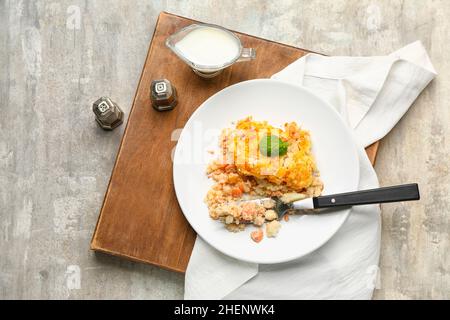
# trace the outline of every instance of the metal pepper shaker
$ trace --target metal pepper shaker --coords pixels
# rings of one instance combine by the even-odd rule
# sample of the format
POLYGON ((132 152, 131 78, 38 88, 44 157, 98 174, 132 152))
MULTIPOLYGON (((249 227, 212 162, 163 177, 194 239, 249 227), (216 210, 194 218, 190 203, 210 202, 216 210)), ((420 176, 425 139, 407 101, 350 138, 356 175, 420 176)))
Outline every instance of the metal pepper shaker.
POLYGON ((93 111, 96 117, 96 120, 102 129, 107 130, 112 130, 123 123, 123 119, 124 115, 123 111, 119 107, 119 106, 108 97, 102 97, 93 103, 93 111))
POLYGON ((152 103, 153 108, 158 111, 163 111, 172 110, 176 106, 178 101, 177 92, 175 88, 168 79, 159 79, 157 80, 153 80, 151 84, 151 91, 150 95, 152 103))

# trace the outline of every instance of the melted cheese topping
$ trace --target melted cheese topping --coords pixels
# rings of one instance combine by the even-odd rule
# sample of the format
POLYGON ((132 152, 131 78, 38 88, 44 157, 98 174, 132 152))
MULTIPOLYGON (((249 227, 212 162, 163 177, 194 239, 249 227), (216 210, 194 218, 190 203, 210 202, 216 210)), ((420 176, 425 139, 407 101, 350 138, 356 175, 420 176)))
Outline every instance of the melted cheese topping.
POLYGON ((299 191, 306 189, 313 183, 316 166, 311 150, 311 142, 309 132, 301 129, 295 122, 286 123, 283 129, 276 128, 268 124, 267 121, 253 121, 251 117, 238 121, 235 128, 225 129, 222 133, 221 141, 223 153, 223 159, 224 163, 234 164, 239 173, 260 179, 264 179, 276 184, 284 184, 293 189, 299 191), (288 150, 286 154, 282 156, 266 156, 261 153, 259 149, 259 145, 262 138, 267 135, 276 135, 283 141, 288 142, 288 150))

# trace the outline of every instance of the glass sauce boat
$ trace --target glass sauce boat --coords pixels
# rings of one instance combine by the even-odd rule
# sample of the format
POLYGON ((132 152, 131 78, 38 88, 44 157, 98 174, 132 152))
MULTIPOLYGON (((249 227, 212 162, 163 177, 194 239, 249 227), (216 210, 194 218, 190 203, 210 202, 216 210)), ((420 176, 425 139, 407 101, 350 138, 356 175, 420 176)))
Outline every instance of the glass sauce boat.
POLYGON ((219 26, 210 24, 191 24, 168 37, 166 41, 166 46, 172 50, 179 58, 192 68, 195 73, 200 76, 206 78, 211 78, 217 75, 224 69, 236 62, 247 61, 255 59, 256 53, 253 48, 243 48, 241 41, 233 32, 219 26))

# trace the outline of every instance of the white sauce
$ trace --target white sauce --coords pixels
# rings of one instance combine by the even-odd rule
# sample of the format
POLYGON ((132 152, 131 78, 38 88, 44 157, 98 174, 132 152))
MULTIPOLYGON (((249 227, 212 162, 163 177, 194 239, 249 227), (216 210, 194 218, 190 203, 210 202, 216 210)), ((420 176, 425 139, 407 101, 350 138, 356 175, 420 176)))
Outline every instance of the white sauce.
POLYGON ((197 65, 210 66, 216 66, 224 64, 232 60, 238 56, 240 48, 239 43, 233 36, 220 29, 205 26, 195 29, 190 32, 174 46, 189 60, 197 65))

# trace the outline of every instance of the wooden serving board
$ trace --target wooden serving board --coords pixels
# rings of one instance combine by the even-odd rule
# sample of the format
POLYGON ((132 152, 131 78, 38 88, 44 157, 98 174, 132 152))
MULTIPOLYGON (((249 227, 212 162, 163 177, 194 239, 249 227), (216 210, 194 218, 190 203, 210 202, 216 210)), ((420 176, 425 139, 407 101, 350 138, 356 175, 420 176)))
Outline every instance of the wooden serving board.
MULTIPOLYGON (((165 46, 165 41, 168 36, 183 27, 196 21, 163 12, 159 16, 144 66, 114 167, 91 243, 91 249, 180 272, 185 272, 196 236, 181 212, 173 188, 171 152, 177 143, 171 139, 173 131, 183 127, 194 110, 209 97, 224 88, 241 81, 258 78, 267 78, 310 51, 251 36, 237 32, 245 47, 256 48, 257 57, 254 61, 236 64, 223 71, 218 77, 208 80, 200 78, 165 46), (151 106, 149 95, 151 80, 161 78, 168 78, 178 90, 179 102, 174 110, 167 112, 157 112, 151 106)), ((378 143, 366 149, 371 161, 375 161, 378 143)))

